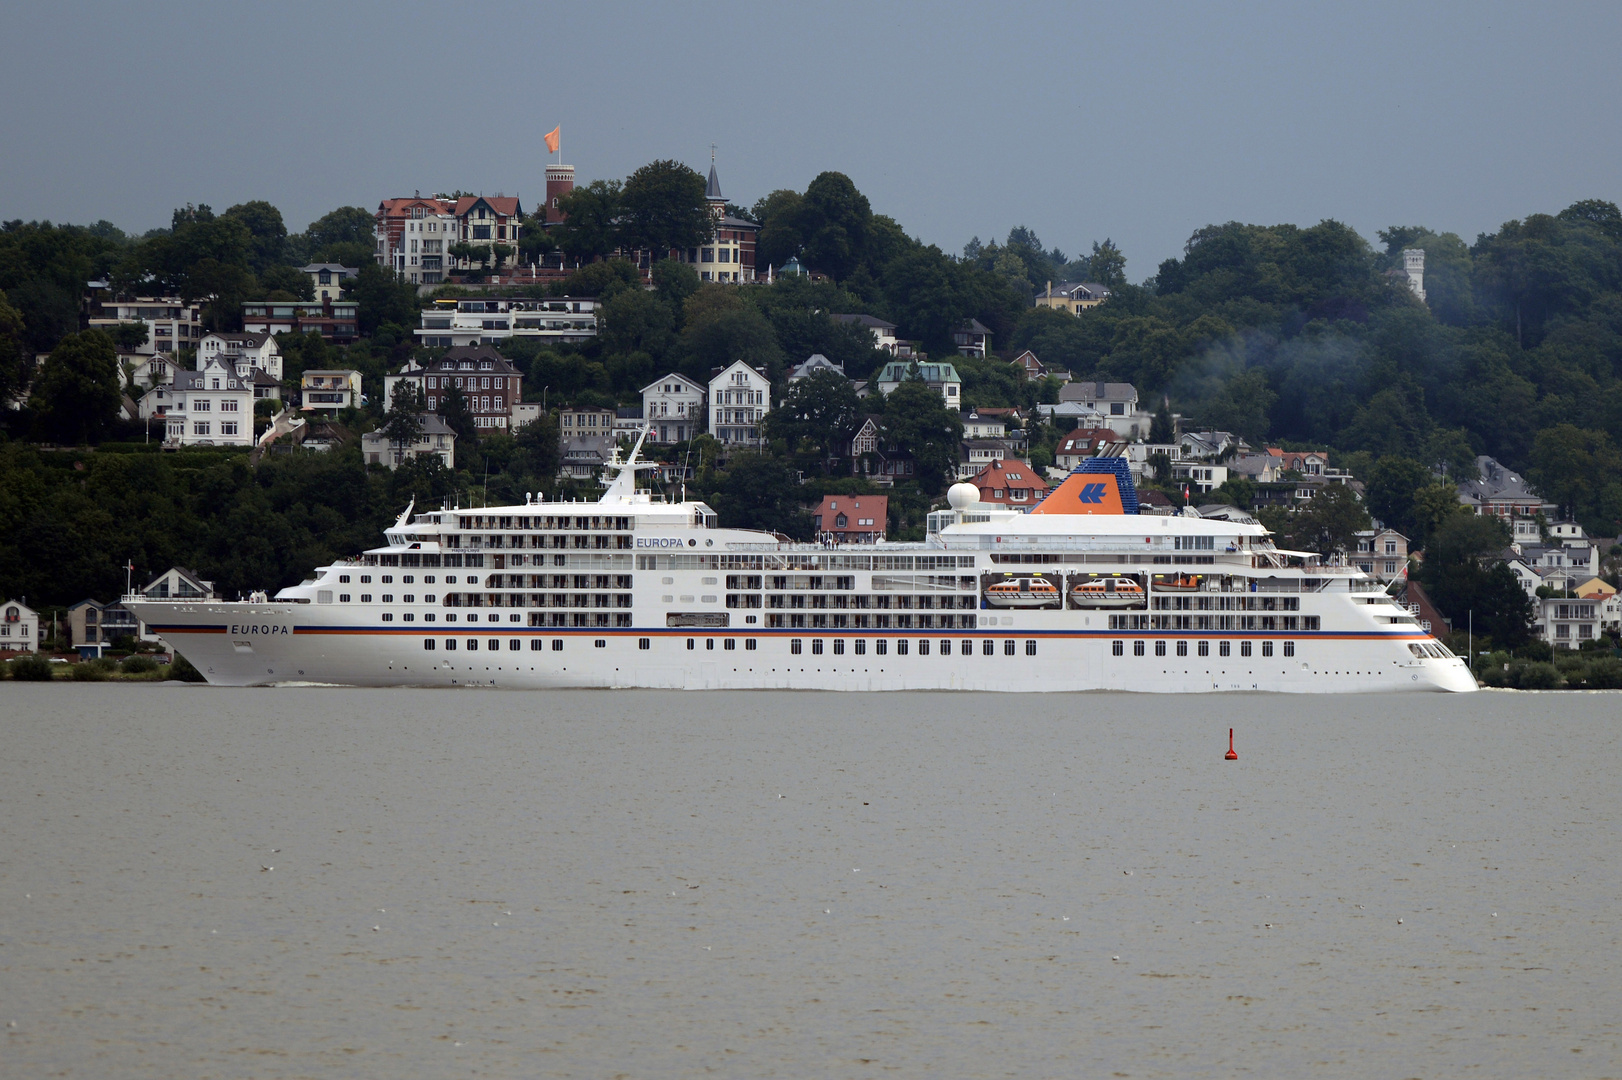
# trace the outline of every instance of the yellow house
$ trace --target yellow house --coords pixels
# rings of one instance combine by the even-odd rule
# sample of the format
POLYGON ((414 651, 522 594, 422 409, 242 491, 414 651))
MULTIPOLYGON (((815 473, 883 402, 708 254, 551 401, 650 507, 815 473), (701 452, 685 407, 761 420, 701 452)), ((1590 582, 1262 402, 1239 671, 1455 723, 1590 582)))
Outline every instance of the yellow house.
POLYGON ((1061 281, 1057 283, 1048 282, 1045 292, 1038 294, 1035 299, 1036 305, 1070 312, 1079 315, 1088 309, 1102 304, 1111 294, 1107 287, 1097 283, 1061 281))

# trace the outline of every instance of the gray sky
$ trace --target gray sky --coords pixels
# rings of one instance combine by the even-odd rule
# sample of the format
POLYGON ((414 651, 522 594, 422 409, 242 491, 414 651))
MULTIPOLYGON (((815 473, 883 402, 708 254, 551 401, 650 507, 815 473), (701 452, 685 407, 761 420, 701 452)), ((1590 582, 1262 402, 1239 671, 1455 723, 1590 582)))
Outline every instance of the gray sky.
POLYGON ((224 207, 258 197, 279 206, 292 232, 334 207, 453 187, 539 199, 544 187, 542 133, 561 123, 564 156, 581 178, 623 177, 646 161, 673 156, 703 171, 714 142, 725 194, 745 206, 774 188, 803 188, 820 170, 840 170, 910 233, 954 253, 975 233, 986 241, 1024 223, 1072 256, 1109 235, 1127 253, 1130 278, 1141 281, 1202 225, 1234 219, 1263 224, 1341 219, 1369 238, 1388 224, 1419 224, 1465 236, 1590 197, 1621 201, 1622 5, 1465 3, 819 4, 331 4, 2 3, 6 58, 0 65, 0 217, 87 223, 103 217, 132 232, 167 224, 172 207, 193 201, 224 207))

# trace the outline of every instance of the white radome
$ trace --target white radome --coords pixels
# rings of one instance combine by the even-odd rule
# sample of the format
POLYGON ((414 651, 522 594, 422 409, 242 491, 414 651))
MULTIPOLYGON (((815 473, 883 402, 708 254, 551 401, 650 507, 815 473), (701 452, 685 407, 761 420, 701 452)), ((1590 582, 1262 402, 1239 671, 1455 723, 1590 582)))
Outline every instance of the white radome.
POLYGON ((961 511, 980 502, 980 490, 970 483, 958 483, 951 486, 947 493, 948 503, 954 511, 961 511))

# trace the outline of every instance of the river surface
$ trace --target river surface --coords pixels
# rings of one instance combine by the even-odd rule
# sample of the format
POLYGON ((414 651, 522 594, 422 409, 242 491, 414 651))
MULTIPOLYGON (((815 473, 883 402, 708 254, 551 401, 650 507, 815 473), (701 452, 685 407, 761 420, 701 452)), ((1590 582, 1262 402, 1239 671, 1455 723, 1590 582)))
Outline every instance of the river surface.
POLYGON ((1622 1074, 1622 694, 1498 694, 1362 697, 429 691, 3 683, 0 693, 0 1077, 1301 1077, 1614 1077, 1622 1074), (1229 726, 1237 728, 1238 761, 1224 762, 1229 726))

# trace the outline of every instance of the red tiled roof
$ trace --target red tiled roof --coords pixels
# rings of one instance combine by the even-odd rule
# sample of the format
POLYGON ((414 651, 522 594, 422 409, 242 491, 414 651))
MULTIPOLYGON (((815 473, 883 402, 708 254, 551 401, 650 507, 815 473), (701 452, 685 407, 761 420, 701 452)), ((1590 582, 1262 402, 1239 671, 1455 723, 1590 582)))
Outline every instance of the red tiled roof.
POLYGON ((1018 507, 1034 506, 1047 493, 1047 484, 1040 472, 1024 461, 1010 459, 994 461, 979 471, 969 482, 980 490, 982 503, 1018 507), (1023 497, 1016 498, 1014 493, 1023 493, 1023 497))
POLYGON ((888 509, 888 496, 863 495, 859 496, 827 495, 812 511, 815 529, 820 533, 831 532, 838 538, 863 540, 882 538, 886 529, 888 509), (838 525, 839 514, 845 514, 846 524, 838 525))
POLYGON ((519 201, 518 197, 492 196, 462 196, 455 205, 454 213, 458 216, 462 216, 481 200, 497 213, 506 216, 519 216, 519 201))
POLYGON ((1065 436, 1058 445, 1056 453, 1071 454, 1099 449, 1101 445, 1118 440, 1118 436, 1109 428, 1077 428, 1065 436))

